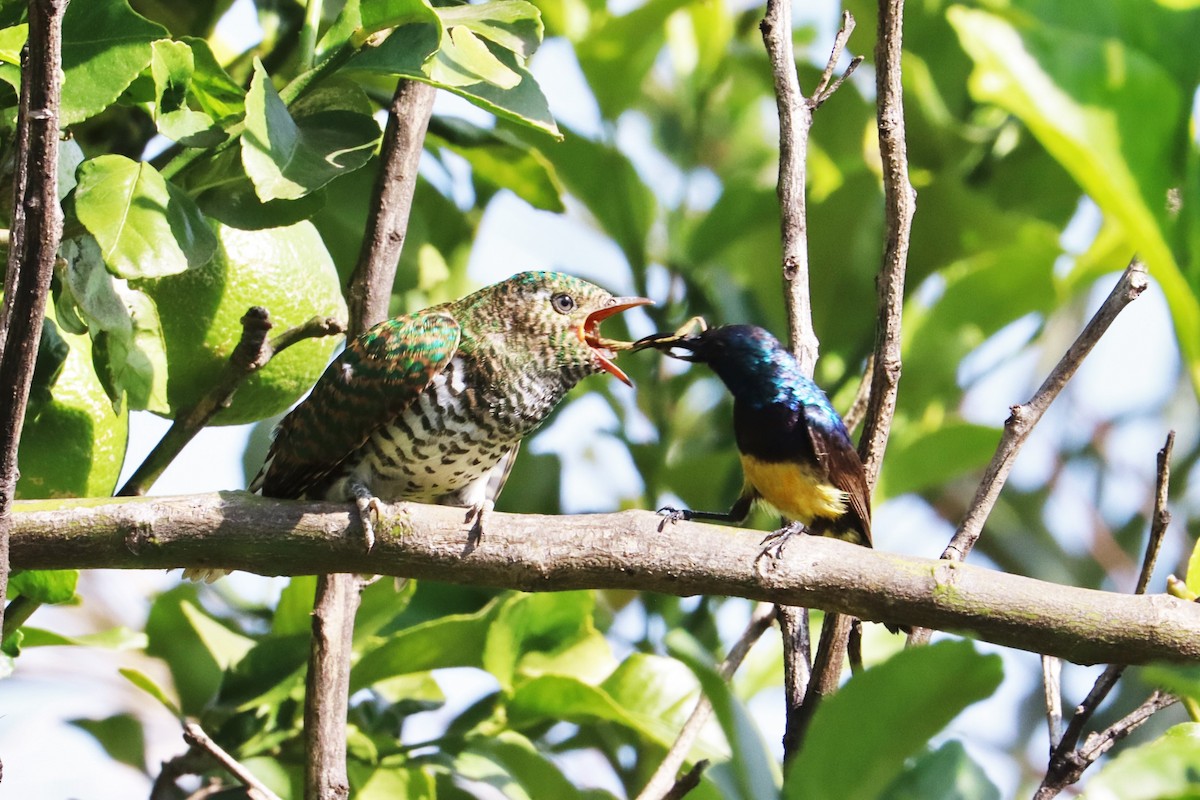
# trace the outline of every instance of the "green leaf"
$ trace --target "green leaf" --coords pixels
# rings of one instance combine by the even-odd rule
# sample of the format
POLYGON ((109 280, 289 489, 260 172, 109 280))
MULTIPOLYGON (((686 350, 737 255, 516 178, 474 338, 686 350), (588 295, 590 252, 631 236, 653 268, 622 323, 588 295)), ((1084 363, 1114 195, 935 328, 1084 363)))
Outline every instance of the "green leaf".
POLYGON ((269 636, 256 643, 226 669, 219 695, 219 702, 245 710, 263 705, 277 705, 296 693, 304 682, 304 669, 309 657, 311 634, 306 631, 286 636, 269 636))
MULTIPOLYGON (((590 591, 576 592, 521 594, 510 595, 502 602, 493 621, 487 630, 487 637, 482 656, 482 666, 495 676, 504 690, 509 692, 513 688, 519 663, 533 652, 564 652, 583 639, 593 639, 598 635, 592 624, 594 597, 590 591)), ((607 673, 609 664, 603 660, 596 662, 589 659, 586 666, 599 665, 607 673)), ((548 671, 546 660, 542 658, 539 671, 548 671)))
POLYGON ((24 570, 15 573, 10 577, 8 585, 10 593, 17 593, 39 603, 52 604, 68 603, 75 599, 75 591, 79 574, 77 570, 24 570))
POLYGON ((613 121, 638 98, 642 96, 641 86, 664 43, 666 19, 677 10, 689 4, 693 0, 649 0, 629 13, 606 20, 575 45, 579 62, 605 118, 613 121))
POLYGON ((566 138, 558 145, 545 149, 544 154, 554 166, 559 177, 574 196, 584 203, 605 232, 615 240, 636 273, 640 273, 645 264, 647 238, 657 212, 657 204, 653 194, 638 174, 631 161, 615 147, 590 140, 568 131, 566 138))
POLYGON ((293 576, 282 590, 272 618, 272 634, 279 636, 308 633, 312 630, 312 614, 317 580, 316 576, 293 576))
POLYGON ((926 742, 969 705, 992 694, 1004 676, 999 655, 981 655, 969 641, 944 641, 925 647, 901 651, 888 660, 853 677, 838 692, 822 701, 811 722, 803 748, 795 758, 785 783, 784 798, 853 798, 864 800, 878 798, 902 770, 907 759, 921 750, 926 742))
MULTIPOLYGON (((439 24, 409 24, 394 31, 388 38, 377 46, 365 49, 350 62, 347 69, 412 78, 451 91, 499 117, 562 138, 545 97, 533 77, 513 52, 493 44, 485 46, 491 57, 501 67, 519 77, 520 81, 510 88, 502 88, 479 77, 472 83, 463 83, 454 76, 450 82, 438 80, 434 72, 435 55, 448 38, 439 24)), ((497 67, 488 59, 489 68, 497 67)), ((449 69, 449 63, 442 63, 444 68, 449 69)))
POLYGON ((935 421, 931 420, 897 426, 889 442, 887 463, 881 473, 877 496, 881 498, 894 497, 909 492, 917 492, 937 486, 970 473, 986 464, 992 455, 1002 432, 995 428, 948 419, 935 421))
POLYGON ((216 239, 197 207, 182 193, 170 186, 152 166, 115 155, 105 155, 84 162, 79 168, 74 207, 78 219, 100 244, 103 261, 114 275, 125 279, 156 277, 175 274, 207 262, 215 252, 216 239))
POLYGON ((100 744, 111 758, 120 763, 126 764, 140 771, 146 770, 144 730, 140 721, 132 714, 119 714, 102 719, 72 719, 69 723, 91 734, 100 744))
POLYGON ((64 127, 76 124, 103 111, 114 103, 117 99, 151 61, 152 41, 167 38, 168 31, 132 11, 125 0, 110 0, 105 2, 79 2, 68 5, 63 20, 62 64, 64 76, 61 101, 60 124, 64 127))
POLYGON ((177 717, 184 716, 178 705, 170 697, 153 679, 138 670, 130 668, 121 668, 118 672, 133 684, 149 694, 161 703, 170 712, 177 717))
POLYGON ((0 61, 17 67, 21 67, 21 52, 25 45, 28 37, 28 24, 23 23, 0 29, 0 61))
POLYGON ((977 763, 971 759, 960 742, 949 741, 936 750, 920 756, 912 766, 900 775, 882 796, 886 800, 1000 800, 1000 792, 977 763))
POLYGON ((193 37, 186 37, 181 40, 192 50, 193 71, 189 87, 192 96, 203 111, 213 119, 225 122, 243 117, 246 93, 219 63, 206 40, 193 37))
MULTIPOLYGON (((148 638, 147 653, 164 660, 169 668, 182 711, 192 715, 199 714, 216 695, 222 679, 222 671, 211 652, 201 639, 183 610, 183 606, 195 601, 197 590, 193 584, 184 584, 159 596, 152 604, 146 626, 148 638)), ((122 672, 129 678, 162 700, 162 692, 146 677, 149 687, 139 684, 135 676, 122 672)))
POLYGON ((1196 391, 1200 393, 1200 307, 1195 284, 1190 285, 1170 245, 1173 237, 1165 197, 1176 181, 1170 166, 1177 162, 1178 143, 1186 136, 1191 85, 1184 92, 1159 62, 1113 38, 1049 25, 1021 25, 983 11, 954 7, 946 11, 963 47, 976 63, 969 85, 975 99, 995 104, 1017 116, 1108 216, 1121 222, 1133 250, 1139 253, 1162 288, 1172 312, 1176 333, 1196 391))
POLYGON ((404 629, 368 650, 351 671, 351 692, 356 691, 391 677, 445 667, 473 666, 482 667, 483 651, 488 629, 500 606, 499 599, 474 614, 449 615, 404 629))
POLYGON ((363 5, 357 2, 346 4, 351 7, 360 15, 363 34, 371 34, 387 28, 401 28, 417 23, 436 22, 437 16, 431 5, 423 0, 374 0, 363 5))
POLYGON ((733 694, 727 681, 717 673, 711 656, 687 633, 679 629, 669 632, 665 641, 670 652, 686 664, 698 678, 705 694, 712 705, 732 752, 727 764, 732 782, 722 786, 724 798, 749 800, 763 800, 779 796, 780 775, 778 766, 768 750, 760 732, 745 708, 733 694))
POLYGON ((242 162, 260 201, 296 200, 318 189, 341 174, 358 169, 370 159, 380 135, 378 124, 369 115, 340 111, 321 112, 294 119, 274 88, 268 75, 257 60, 246 104, 246 128, 242 138, 242 162))
POLYGON ((228 670, 238 664, 255 646, 254 640, 233 631, 202 611, 190 602, 184 601, 180 606, 183 616, 195 631, 215 664, 222 670, 228 670))
POLYGON ((501 129, 489 131, 457 118, 437 117, 431 121, 428 145, 442 145, 464 158, 471 166, 474 177, 498 189, 508 189, 535 208, 555 212, 566 210, 561 198, 563 189, 551 164, 539 149, 523 143, 501 129))
POLYGON ((1170 728, 1164 735, 1146 744, 1121 751, 1088 781, 1086 795, 1088 800, 1186 800, 1200 798, 1200 723, 1183 723, 1170 728))
POLYGON ((1142 678, 1147 682, 1174 694, 1200 701, 1200 666, 1194 665, 1172 664, 1156 664, 1145 667, 1142 671, 1142 678))
POLYGON ((522 76, 507 67, 495 56, 484 42, 466 27, 446 28, 442 41, 431 67, 430 78, 439 85, 450 87, 466 87, 485 82, 505 90, 514 89, 520 82, 522 76))
POLYGON ((543 26, 538 8, 525 0, 490 0, 483 3, 440 7, 435 10, 445 29, 464 28, 514 53, 522 60, 530 58, 540 45, 543 35, 543 26))
POLYGON ((469 780, 482 782, 498 790, 503 797, 513 800, 537 800, 544 798, 571 800, 582 798, 581 793, 551 760, 537 749, 527 738, 513 731, 501 731, 498 735, 491 737, 472 737, 465 748, 457 754, 453 762, 454 772, 469 780))
POLYGON ((24 647, 44 646, 77 646, 106 649, 115 651, 140 650, 146 647, 148 640, 145 634, 139 631, 134 631, 122 626, 118 626, 100 632, 70 636, 34 628, 22 627, 25 637, 22 643, 24 647))
POLYGON ((162 136, 193 148, 208 148, 223 142, 229 137, 208 114, 188 108, 187 101, 194 69, 194 55, 186 43, 163 40, 154 43, 154 54, 150 61, 150 72, 155 84, 155 121, 162 136))
MULTIPOLYGON (((359 800, 434 800, 437 796, 434 778, 427 766, 415 769, 378 768, 372 770, 368 779, 353 795, 359 800)), ((356 765, 350 764, 352 775, 356 765)))

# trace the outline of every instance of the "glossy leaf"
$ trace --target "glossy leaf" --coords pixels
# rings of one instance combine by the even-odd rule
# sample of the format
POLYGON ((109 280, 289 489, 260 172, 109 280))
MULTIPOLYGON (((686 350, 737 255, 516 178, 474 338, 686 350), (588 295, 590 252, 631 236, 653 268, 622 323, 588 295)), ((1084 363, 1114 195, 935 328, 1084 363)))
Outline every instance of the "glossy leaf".
POLYGON ((110 271, 118 277, 129 279, 168 276, 207 262, 216 250, 216 239, 197 208, 185 195, 171 187, 151 165, 115 155, 105 155, 84 162, 79 168, 75 199, 75 214, 100 245, 102 258, 110 271))
POLYGON ((714 779, 723 778, 720 782, 724 797, 731 799, 765 800, 779 796, 780 775, 778 766, 768 750, 760 732, 745 708, 733 694, 726 680, 717 673, 711 657, 694 639, 677 629, 667 635, 666 642, 670 651, 690 668, 699 680, 729 744, 731 755, 727 764, 723 764, 729 775, 713 775, 714 779))
POLYGON ((68 603, 75 599, 75 591, 79 574, 78 570, 22 570, 14 573, 8 580, 9 592, 17 593, 33 601, 48 604, 68 603))
POLYGON ((1172 248, 1165 196, 1174 181, 1170 168, 1186 117, 1182 111, 1188 100, 1161 66, 1145 54, 1110 38, 1047 25, 1020 25, 983 11, 952 7, 949 18, 976 67, 969 84, 977 99, 995 104, 1017 115, 1105 212, 1121 222, 1133 246, 1159 281, 1170 305, 1177 336, 1196 388, 1200 393, 1200 302, 1197 298, 1198 283, 1189 283, 1172 248))
POLYGON ((242 162, 260 201, 296 200, 320 188, 341 174, 356 170, 368 161, 380 136, 378 125, 370 116, 338 111, 321 112, 294 120, 260 63, 256 63, 254 75, 246 102, 246 128, 242 138, 242 162))
POLYGON ((853 677, 844 687, 821 703, 810 724, 803 749, 797 755, 785 783, 783 797, 812 799, 853 797, 863 800, 880 797, 902 770, 907 759, 921 751, 926 742, 969 705, 990 695, 1003 679, 999 655, 982 655, 967 641, 943 641, 926 647, 903 651, 853 677))
POLYGON ((932 751, 917 758, 914 764, 901 774, 882 796, 886 800, 1001 800, 1000 792, 980 767, 968 754, 960 742, 951 741, 932 751))
POLYGON ((125 0, 107 0, 103 2, 81 2, 68 5, 63 20, 62 66, 64 74, 59 124, 66 126, 78 123, 101 112, 112 104, 151 61, 152 41, 168 36, 166 29, 133 12, 125 0))
POLYGON ((511 800, 537 800, 544 797, 566 800, 579 800, 583 796, 546 754, 540 753, 528 739, 516 732, 505 731, 494 737, 473 737, 462 751, 457 754, 453 766, 455 773, 469 780, 479 781, 492 787, 502 796, 511 800))
POLYGON ((151 678, 141 671, 130 668, 120 668, 119 673, 136 686, 149 694, 161 703, 169 712, 178 717, 182 717, 183 715, 177 703, 151 678))
POLYGON ((1120 752, 1089 780, 1086 787, 1088 800, 1160 800, 1164 798, 1186 799, 1200 796, 1200 723, 1185 723, 1174 726, 1159 738, 1148 743, 1120 752))

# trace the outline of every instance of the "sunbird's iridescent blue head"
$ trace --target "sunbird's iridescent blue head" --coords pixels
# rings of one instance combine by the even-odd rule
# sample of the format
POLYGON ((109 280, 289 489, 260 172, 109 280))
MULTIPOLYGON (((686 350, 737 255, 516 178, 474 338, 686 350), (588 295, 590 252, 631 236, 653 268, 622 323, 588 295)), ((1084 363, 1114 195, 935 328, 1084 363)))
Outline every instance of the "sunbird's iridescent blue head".
POLYGON ((651 347, 680 360, 707 364, 722 380, 735 398, 755 404, 794 400, 810 402, 808 397, 801 397, 810 384, 803 375, 793 355, 768 330, 752 325, 729 325, 702 331, 693 335, 657 334, 644 338, 633 345, 635 350, 651 347))

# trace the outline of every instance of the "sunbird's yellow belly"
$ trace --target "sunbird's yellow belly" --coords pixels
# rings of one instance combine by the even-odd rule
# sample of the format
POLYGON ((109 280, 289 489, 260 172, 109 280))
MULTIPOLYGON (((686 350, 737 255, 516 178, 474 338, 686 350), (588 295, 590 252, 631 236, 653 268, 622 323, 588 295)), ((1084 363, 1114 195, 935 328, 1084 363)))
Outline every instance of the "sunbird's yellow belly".
POLYGON ((847 493, 821 480, 815 469, 790 462, 767 462, 742 453, 741 460, 746 479, 766 501, 786 517, 809 525, 817 518, 836 519, 846 512, 848 499, 847 493))

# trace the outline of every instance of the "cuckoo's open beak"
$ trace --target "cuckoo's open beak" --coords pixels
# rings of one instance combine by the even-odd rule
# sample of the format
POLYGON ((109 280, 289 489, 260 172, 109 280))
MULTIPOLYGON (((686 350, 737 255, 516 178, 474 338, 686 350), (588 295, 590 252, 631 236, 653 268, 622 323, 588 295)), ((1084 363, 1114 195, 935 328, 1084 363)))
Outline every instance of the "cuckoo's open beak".
POLYGON ((630 308, 654 303, 651 299, 640 297, 616 297, 611 304, 588 315, 578 330, 581 340, 591 348, 599 360, 601 368, 626 384, 632 386, 628 376, 612 361, 617 351, 631 349, 634 343, 603 338, 600 333, 600 323, 606 319, 630 308))

